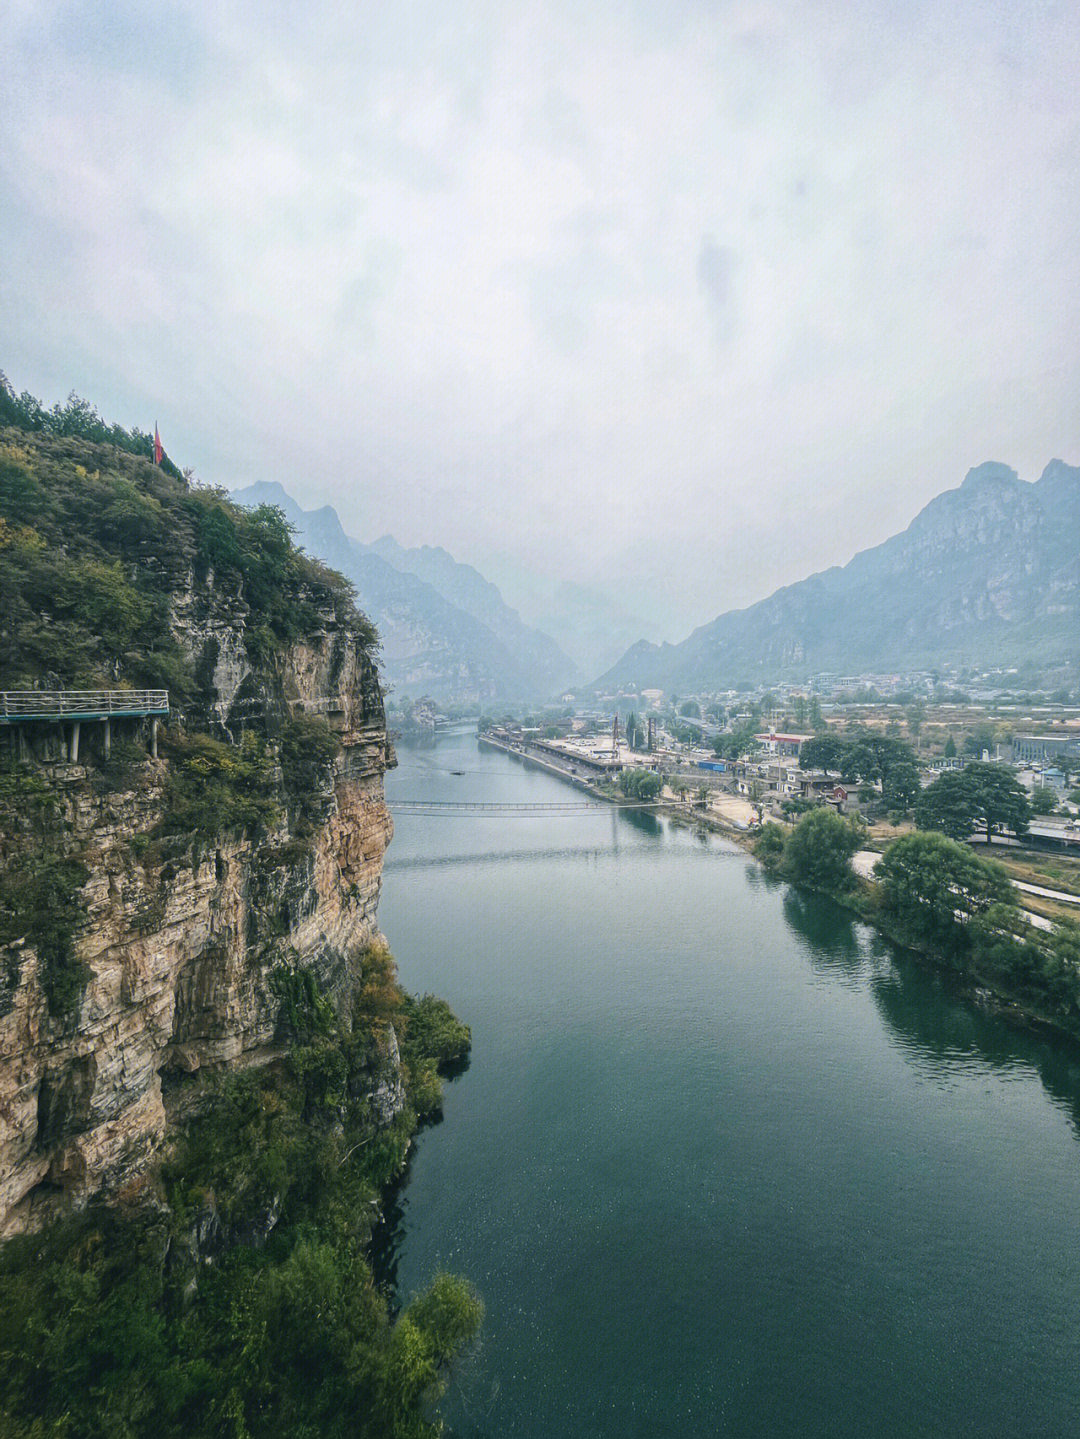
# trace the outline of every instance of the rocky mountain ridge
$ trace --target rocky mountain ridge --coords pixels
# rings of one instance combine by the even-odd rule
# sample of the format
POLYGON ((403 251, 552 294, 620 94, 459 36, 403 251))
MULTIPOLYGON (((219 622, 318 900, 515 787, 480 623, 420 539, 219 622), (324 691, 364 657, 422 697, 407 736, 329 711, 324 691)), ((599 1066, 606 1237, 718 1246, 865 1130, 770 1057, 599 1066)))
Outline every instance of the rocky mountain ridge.
POLYGON ((461 564, 440 547, 405 548, 388 535, 368 545, 347 535, 331 506, 305 512, 280 485, 260 483, 232 492, 233 501, 247 507, 270 503, 282 510, 305 549, 344 574, 355 587, 359 603, 378 626, 386 681, 395 689, 415 697, 424 693, 440 701, 464 703, 545 698, 567 685, 575 667, 549 636, 525 624, 493 585, 471 566, 461 564))
POLYGON ((806 676, 815 672, 878 672, 943 664, 978 667, 1035 665, 1047 672, 1076 672, 1080 651, 1080 469, 1054 459, 1035 483, 1025 483, 1010 467, 991 462, 970 470, 962 485, 933 499, 902 533, 836 567, 779 590, 754 606, 721 615, 676 645, 637 644, 593 684, 602 691, 621 685, 695 691, 806 676))

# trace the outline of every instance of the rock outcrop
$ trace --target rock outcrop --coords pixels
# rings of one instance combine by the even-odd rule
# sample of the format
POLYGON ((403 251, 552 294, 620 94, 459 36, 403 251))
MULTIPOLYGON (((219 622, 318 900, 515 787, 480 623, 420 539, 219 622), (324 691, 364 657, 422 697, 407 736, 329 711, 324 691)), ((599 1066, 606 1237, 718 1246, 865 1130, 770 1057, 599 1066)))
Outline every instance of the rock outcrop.
MULTIPOLYGON (((120 776, 106 780, 100 767, 48 762, 38 768, 59 808, 65 853, 77 855, 89 875, 79 895, 83 916, 74 951, 88 973, 80 1001, 68 1014, 51 1014, 42 980, 42 959, 27 938, 17 939, 0 958, 0 1236, 36 1225, 99 1194, 115 1194, 139 1176, 160 1152, 172 1118, 198 1097, 206 1075, 224 1067, 263 1062, 284 1048, 272 975, 282 966, 312 968, 323 992, 344 1008, 358 985, 358 954, 379 939, 376 920, 383 854, 392 831, 383 791, 384 770, 393 763, 369 635, 332 606, 322 608, 315 631, 255 667, 250 658, 249 610, 238 595, 217 591, 212 573, 178 587, 173 604, 172 630, 196 667, 202 663, 205 707, 200 727, 233 739, 250 727, 272 744, 282 725, 300 716, 319 716, 336 733, 340 752, 315 768, 302 836, 283 785, 275 825, 257 840, 224 834, 210 842, 163 830, 169 786, 169 759, 128 760, 120 776)), ((400 1085, 388 1084, 378 1098, 388 1120, 403 1103, 400 1085)), ((56 753, 44 734, 37 753, 56 753)))

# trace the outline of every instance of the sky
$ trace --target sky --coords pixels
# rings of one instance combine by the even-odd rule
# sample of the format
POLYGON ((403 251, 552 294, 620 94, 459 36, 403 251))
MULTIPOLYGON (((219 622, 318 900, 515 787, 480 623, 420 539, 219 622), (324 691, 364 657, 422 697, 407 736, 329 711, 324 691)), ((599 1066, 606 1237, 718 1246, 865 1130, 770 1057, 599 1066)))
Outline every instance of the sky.
POLYGON ((510 594, 516 570, 603 587, 667 639, 887 538, 977 463, 999 459, 1033 481, 1052 457, 1080 464, 1080 11, 1074 0, 935 0, 529 3, 328 4, 8 1, 1 38, 0 369, 49 404, 76 390, 111 420, 160 430, 170 455, 208 484, 280 481, 305 508, 332 503, 354 536, 444 545, 459 559, 496 570, 510 594))

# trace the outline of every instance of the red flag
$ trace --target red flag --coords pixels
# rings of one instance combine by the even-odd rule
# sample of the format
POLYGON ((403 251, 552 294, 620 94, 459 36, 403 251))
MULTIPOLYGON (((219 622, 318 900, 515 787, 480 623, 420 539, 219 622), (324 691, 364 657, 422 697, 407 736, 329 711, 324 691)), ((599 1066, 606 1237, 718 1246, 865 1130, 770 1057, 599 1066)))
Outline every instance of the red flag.
POLYGON ((157 423, 155 421, 154 446, 154 464, 160 466, 163 456, 163 451, 160 440, 157 423))

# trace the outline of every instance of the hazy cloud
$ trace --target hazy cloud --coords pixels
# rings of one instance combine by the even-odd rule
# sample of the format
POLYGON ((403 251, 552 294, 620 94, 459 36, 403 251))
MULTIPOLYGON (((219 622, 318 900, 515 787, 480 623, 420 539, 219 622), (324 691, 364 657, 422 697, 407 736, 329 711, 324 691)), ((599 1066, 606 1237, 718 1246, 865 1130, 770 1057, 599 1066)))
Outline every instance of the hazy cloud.
POLYGON ((734 336, 736 324, 733 277, 736 259, 733 251, 719 245, 710 236, 704 236, 698 255, 697 270, 698 280, 712 316, 718 344, 724 345, 734 336))
POLYGON ((1080 14, 1068 3, 782 5, 771 0, 710 4, 414 3, 355 12, 333 4, 55 4, 13 0, 3 26, 0 177, 2 368, 50 402, 76 387, 110 416, 145 426, 157 418, 173 451, 208 481, 280 480, 306 505, 331 501, 354 533, 442 544, 475 563, 497 554, 569 579, 610 584, 670 635, 883 538, 976 462, 998 456, 1032 479, 1052 455, 1080 459, 1080 174, 1080 14))

